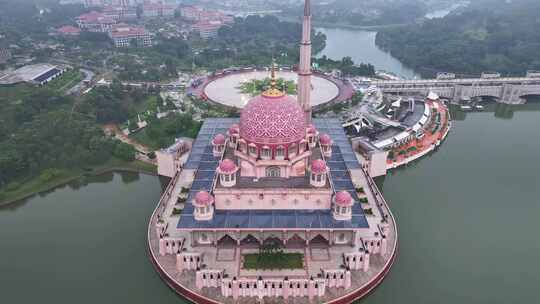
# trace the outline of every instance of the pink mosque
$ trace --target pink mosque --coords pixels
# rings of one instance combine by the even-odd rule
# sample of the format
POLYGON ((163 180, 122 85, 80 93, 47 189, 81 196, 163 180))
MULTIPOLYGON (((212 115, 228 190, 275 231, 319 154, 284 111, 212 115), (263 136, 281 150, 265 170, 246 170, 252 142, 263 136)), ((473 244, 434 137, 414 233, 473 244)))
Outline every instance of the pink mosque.
POLYGON ((151 218, 148 239, 151 260, 165 282, 182 296, 195 303, 283 303, 349 303, 364 296, 375 288, 388 273, 397 253, 397 229, 392 214, 373 180, 361 166, 338 120, 311 119, 310 92, 311 60, 311 17, 310 0, 305 0, 305 4, 297 100, 277 89, 274 66, 271 75, 272 83, 269 89, 251 100, 244 108, 239 119, 207 119, 194 144, 186 164, 176 172, 151 218), (243 260, 247 254, 258 253, 258 247, 270 241, 279 244, 285 253, 301 253, 303 267, 294 269, 245 269, 243 260))

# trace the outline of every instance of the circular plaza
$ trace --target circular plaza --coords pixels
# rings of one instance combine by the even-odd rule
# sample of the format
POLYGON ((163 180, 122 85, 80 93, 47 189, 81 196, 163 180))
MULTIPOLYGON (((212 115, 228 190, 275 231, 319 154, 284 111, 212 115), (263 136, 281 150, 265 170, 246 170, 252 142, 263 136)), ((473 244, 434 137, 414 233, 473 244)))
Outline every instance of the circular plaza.
MULTIPOLYGON (((200 86, 200 97, 228 106, 239 108, 243 108, 252 97, 249 93, 243 93, 240 87, 244 83, 254 80, 264 80, 270 76, 269 71, 265 70, 249 70, 218 74, 208 77, 200 86)), ((320 105, 331 101, 340 100, 346 100, 352 96, 352 91, 346 84, 337 79, 325 75, 317 74, 312 75, 312 85, 311 102, 312 106, 320 105)), ((298 81, 298 76, 296 72, 290 71, 277 71, 277 77, 289 81, 293 81, 296 85, 298 81)))

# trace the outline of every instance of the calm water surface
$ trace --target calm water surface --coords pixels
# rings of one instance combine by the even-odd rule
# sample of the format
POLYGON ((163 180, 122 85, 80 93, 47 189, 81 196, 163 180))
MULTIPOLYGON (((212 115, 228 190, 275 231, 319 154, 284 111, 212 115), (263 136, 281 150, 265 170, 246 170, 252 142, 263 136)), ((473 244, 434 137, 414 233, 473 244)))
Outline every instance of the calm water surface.
POLYGON ((369 63, 375 66, 376 70, 382 70, 393 73, 404 78, 412 79, 421 77, 412 70, 405 66, 398 60, 388 53, 377 47, 375 43, 376 32, 370 31, 356 30, 336 28, 317 28, 317 31, 323 32, 327 37, 326 48, 318 55, 319 57, 325 55, 330 58, 335 60, 339 60, 347 56, 351 57, 355 63, 369 63))
MULTIPOLYGON (((388 279, 362 303, 491 303, 535 303, 537 286, 540 282, 540 241, 538 237, 540 209, 540 176, 538 130, 540 126, 540 103, 516 108, 498 107, 495 112, 460 114, 448 139, 436 153, 404 169, 396 171, 380 182, 398 222, 400 233, 400 253, 388 279)), ((0 208, 0 289, 3 303, 185 303, 161 282, 147 258, 145 249, 147 221, 160 194, 161 186, 157 178, 143 175, 113 174, 78 188, 66 187, 12 206, 0 208)))

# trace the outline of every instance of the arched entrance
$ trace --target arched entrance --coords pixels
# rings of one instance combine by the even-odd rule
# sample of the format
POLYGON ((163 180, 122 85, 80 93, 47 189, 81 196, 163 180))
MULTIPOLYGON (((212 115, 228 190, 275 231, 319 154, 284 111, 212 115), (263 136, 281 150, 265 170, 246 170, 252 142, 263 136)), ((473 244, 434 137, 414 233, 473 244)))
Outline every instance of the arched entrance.
POLYGON ((260 243, 258 239, 253 236, 254 235, 249 234, 241 240, 240 245, 244 247, 258 248, 260 245, 260 243))
POLYGON ((271 166, 266 168, 266 177, 280 177, 281 175, 281 169, 279 167, 275 166, 271 166))
POLYGON ((309 242, 310 247, 321 248, 325 248, 329 247, 329 241, 321 235, 320 234, 315 237, 309 242))
POLYGON ((280 238, 276 237, 269 237, 263 241, 263 246, 269 246, 277 248, 282 248, 284 247, 284 243, 283 242, 280 238))
POLYGON ((220 239, 218 240, 217 245, 218 247, 223 248, 232 248, 236 246, 237 244, 236 240, 234 240, 231 236, 227 235, 225 235, 220 239))
POLYGON ((306 246, 306 241, 299 236, 299 235, 296 234, 288 240, 286 244, 286 247, 289 248, 305 248, 306 246))

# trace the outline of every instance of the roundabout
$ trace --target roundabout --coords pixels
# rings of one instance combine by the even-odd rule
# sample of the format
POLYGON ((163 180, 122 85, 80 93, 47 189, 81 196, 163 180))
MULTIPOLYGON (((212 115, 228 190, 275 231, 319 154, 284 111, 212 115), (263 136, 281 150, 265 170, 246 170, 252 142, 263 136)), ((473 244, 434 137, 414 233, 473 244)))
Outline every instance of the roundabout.
MULTIPOLYGON (((224 105, 236 108, 243 108, 252 97, 249 93, 243 93, 241 87, 242 84, 255 80, 263 80, 269 77, 269 69, 264 69, 258 70, 256 69, 249 68, 238 70, 229 70, 214 73, 208 76, 193 82, 188 91, 190 95, 224 105)), ((337 78, 320 73, 314 73, 311 78, 312 89, 311 96, 311 104, 314 107, 331 102, 338 102, 350 99, 354 93, 354 89, 350 83, 337 78)), ((287 81, 293 81, 296 85, 298 82, 298 74, 285 68, 277 72, 277 77, 287 81)))

